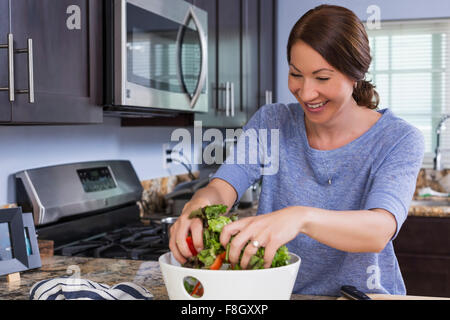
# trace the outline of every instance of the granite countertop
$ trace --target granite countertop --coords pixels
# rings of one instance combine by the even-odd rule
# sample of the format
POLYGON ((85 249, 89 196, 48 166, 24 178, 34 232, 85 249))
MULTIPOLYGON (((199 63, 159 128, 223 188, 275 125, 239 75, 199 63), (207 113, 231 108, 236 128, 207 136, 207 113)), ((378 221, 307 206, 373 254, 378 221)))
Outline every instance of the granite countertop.
MULTIPOLYGON (((450 206, 436 206, 432 205, 434 201, 439 201, 436 199, 430 198, 430 205, 411 205, 409 209, 408 216, 432 217, 450 218, 450 206)), ((238 209, 239 215, 240 217, 256 215, 257 209, 257 204, 255 204, 251 207, 246 209, 238 209)), ((421 200, 423 199, 418 199, 421 200)))
MULTIPOLYGON (((21 278, 20 282, 12 283, 8 283, 5 277, 0 277, 0 300, 28 300, 31 287, 39 281, 49 279, 66 276, 76 277, 77 276, 82 279, 86 279, 111 286, 123 282, 133 282, 144 287, 152 293, 155 300, 167 300, 169 299, 160 269, 158 261, 150 261, 96 258, 74 257, 53 256, 42 258, 42 267, 38 269, 21 272, 21 278)), ((323 296, 301 295, 293 294, 290 300, 333 300, 337 297, 323 296)), ((251 207, 235 211, 242 217, 255 215, 257 208, 257 203, 251 207)))
POLYGON ((447 198, 437 197, 425 197, 427 198, 419 197, 415 197, 412 204, 409 209, 408 215, 411 216, 434 217, 450 217, 450 203, 447 198), (414 200, 422 203, 420 205, 414 204, 414 200), (439 203, 442 205, 435 205, 439 203), (449 205, 445 205, 449 202, 449 205))
MULTIPOLYGON (((124 282, 132 282, 144 287, 152 293, 155 300, 167 300, 169 299, 160 269, 158 261, 149 261, 99 258, 53 256, 42 258, 42 267, 38 269, 21 272, 21 280, 17 283, 8 283, 5 277, 0 277, 0 300, 18 300, 29 299, 30 288, 36 283, 42 280, 66 276, 76 277, 77 276, 82 279, 86 279, 111 286, 124 282)), ((293 300, 335 300, 336 297, 302 295, 294 295, 290 298, 293 300)), ((244 209, 240 208, 234 211, 241 217, 256 215, 257 203, 252 206, 244 209)))
MULTIPOLYGON (((14 283, 8 283, 5 276, 0 278, 0 300, 28 300, 31 287, 38 281, 70 275, 72 277, 79 275, 79 278, 86 279, 111 286, 123 282, 132 282, 144 287, 152 293, 155 300, 167 300, 169 299, 159 266, 158 261, 148 261, 76 257, 53 256, 42 259, 42 267, 38 269, 22 272, 20 282, 14 283)), ((335 300, 336 297, 315 296, 301 295, 292 295, 291 300, 335 300)))

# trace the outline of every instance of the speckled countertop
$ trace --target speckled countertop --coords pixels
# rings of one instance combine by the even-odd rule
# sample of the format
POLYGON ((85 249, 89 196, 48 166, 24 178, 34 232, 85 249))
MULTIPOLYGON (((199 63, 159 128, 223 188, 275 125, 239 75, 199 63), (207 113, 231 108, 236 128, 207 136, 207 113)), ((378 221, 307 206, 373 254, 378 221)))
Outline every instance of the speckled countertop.
MULTIPOLYGON (((22 272, 20 282, 14 283, 8 283, 5 277, 0 277, 0 300, 28 300, 31 287, 37 282, 42 280, 66 276, 78 276, 82 279, 86 279, 111 286, 123 282, 133 282, 144 287, 152 293, 155 300, 168 300, 168 296, 160 269, 158 261, 149 261, 76 257, 53 256, 42 259, 42 267, 38 269, 22 272)), ((335 300, 336 297, 321 296, 299 295, 293 294, 290 300, 335 300)), ((239 209, 238 212, 241 217, 254 215, 256 213, 257 205, 244 209, 239 209)))
MULTIPOLYGON (((123 282, 133 282, 144 287, 152 293, 155 300, 165 300, 169 299, 160 269, 158 261, 149 261, 114 259, 54 256, 42 258, 42 267, 38 269, 25 271, 21 273, 21 280, 17 283, 8 283, 5 277, 0 277, 0 300, 28 300, 30 296, 30 288, 36 283, 42 280, 66 276, 78 276, 82 279, 86 279, 111 286, 123 282)), ((291 300, 333 300, 337 297, 298 295, 292 295, 291 300)), ((242 217, 254 215, 258 206, 256 204, 251 207, 244 209, 238 209, 237 213, 242 217)))
POLYGON ((434 205, 437 203, 446 203, 448 199, 444 199, 436 197, 430 197, 426 198, 419 198, 413 199, 422 203, 419 205, 415 205, 413 200, 413 202, 409 209, 408 215, 411 216, 434 217, 450 218, 450 200, 448 205, 434 205))
MULTIPOLYGON (((440 199, 428 198, 429 202, 429 205, 411 205, 409 209, 408 216, 432 217, 445 218, 450 218, 450 206, 437 206, 433 205, 433 201, 440 201, 440 199)), ((248 216, 255 215, 257 210, 257 204, 252 207, 247 209, 239 209, 239 216, 248 216)))
MULTIPOLYGON (((28 300, 31 287, 38 281, 70 275, 72 277, 78 275, 82 279, 87 279, 99 283, 111 286, 123 282, 133 282, 144 287, 152 293, 155 300, 169 300, 168 296, 158 262, 154 261, 147 261, 75 257, 71 257, 53 256, 42 260, 42 267, 38 269, 25 271, 21 273, 21 279, 19 283, 8 283, 5 276, 0 278, 0 300, 28 300)), ((291 300, 333 300, 337 297, 312 296, 302 295, 292 295, 291 300)))

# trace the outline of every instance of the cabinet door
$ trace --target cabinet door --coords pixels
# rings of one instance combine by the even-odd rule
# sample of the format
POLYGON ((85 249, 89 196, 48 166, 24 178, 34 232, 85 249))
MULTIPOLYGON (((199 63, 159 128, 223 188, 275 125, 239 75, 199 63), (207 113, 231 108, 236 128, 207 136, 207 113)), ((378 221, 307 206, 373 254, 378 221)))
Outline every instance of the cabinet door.
POLYGON ((202 127, 222 127, 223 123, 224 111, 219 110, 218 106, 217 75, 216 69, 217 57, 217 47, 216 43, 217 35, 216 36, 217 28, 217 19, 216 14, 217 4, 217 0, 195 0, 194 5, 199 8, 205 10, 208 14, 208 70, 207 89, 209 94, 208 113, 195 113, 195 121, 202 121, 202 127))
POLYGON ((242 15, 241 0, 218 0, 218 42, 217 54, 218 80, 218 85, 221 89, 218 92, 218 105, 221 110, 226 109, 228 100, 228 105, 229 115, 227 116, 225 110, 223 118, 224 127, 242 127, 246 122, 246 114, 242 100, 242 85, 241 72, 242 68, 241 45, 242 15), (235 110, 233 116, 231 109, 235 110), (226 83, 230 85, 226 89, 226 83), (228 99, 226 92, 228 88, 228 99))
POLYGON ((243 0, 243 23, 242 62, 242 71, 243 89, 242 93, 243 97, 243 103, 246 113, 247 122, 258 109, 260 105, 259 94, 259 80, 261 76, 259 71, 259 57, 260 53, 259 48, 259 11, 260 7, 259 0, 243 0))
MULTIPOLYGON (((9 26, 9 19, 8 0, 0 0, 0 44, 3 45, 7 44, 8 40, 9 26)), ((9 86, 8 79, 8 50, 5 48, 0 49, 0 88, 6 88, 9 86)), ((11 119, 11 104, 9 100, 9 92, 1 90, 0 93, 0 122, 9 122, 11 119)))
MULTIPOLYGON (((274 31, 275 17, 274 19, 275 11, 274 0, 260 0, 260 21, 259 44, 260 57, 259 72, 259 85, 260 89, 259 94, 259 105, 261 106, 270 103, 274 103, 276 100, 275 94, 274 69, 275 64, 274 59, 275 38, 274 31), (266 98, 267 93, 271 94, 266 98)), ((287 76, 286 81, 287 83, 287 76)))
MULTIPOLYGON (((101 1, 75 0, 13 0, 12 5, 12 32, 15 38, 15 49, 27 48, 27 39, 33 39, 34 81, 35 103, 29 103, 28 94, 17 94, 12 109, 12 121, 16 123, 97 123, 102 121, 101 95, 99 96, 102 81, 101 72, 102 19, 101 8, 101 1)), ((28 89, 28 71, 27 54, 16 54, 15 59, 16 89, 28 89)))

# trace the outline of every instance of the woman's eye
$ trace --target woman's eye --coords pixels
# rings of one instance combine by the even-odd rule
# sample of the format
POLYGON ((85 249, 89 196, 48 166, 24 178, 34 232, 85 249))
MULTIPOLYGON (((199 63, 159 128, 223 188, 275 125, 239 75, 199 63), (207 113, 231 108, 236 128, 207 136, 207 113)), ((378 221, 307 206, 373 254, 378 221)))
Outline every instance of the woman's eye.
POLYGON ((331 78, 316 78, 321 81, 326 81, 330 79, 331 78))
POLYGON ((290 73, 291 76, 296 77, 302 77, 302 75, 293 73, 290 73))

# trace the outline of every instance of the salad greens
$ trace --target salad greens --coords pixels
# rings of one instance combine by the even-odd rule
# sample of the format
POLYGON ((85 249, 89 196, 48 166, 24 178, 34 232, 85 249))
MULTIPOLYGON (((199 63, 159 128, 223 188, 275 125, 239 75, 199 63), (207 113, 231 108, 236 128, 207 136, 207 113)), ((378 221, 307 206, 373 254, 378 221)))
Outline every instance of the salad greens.
MULTIPOLYGON (((219 204, 205 207, 192 211, 189 217, 190 219, 199 218, 203 221, 203 233, 204 249, 199 252, 189 259, 184 265, 185 267, 209 269, 217 270, 221 268, 224 263, 229 263, 228 258, 230 247, 230 242, 225 249, 220 242, 220 234, 224 226, 238 219, 236 213, 228 217, 224 215, 227 211, 227 206, 219 204)), ((287 247, 284 245, 278 249, 272 262, 271 267, 280 267, 288 264, 289 260, 289 253, 287 247)), ((250 260, 247 269, 263 269, 264 263, 264 248, 260 247, 257 252, 250 260)), ((233 269, 237 270, 241 269, 239 264, 236 264, 233 269)), ((240 260, 244 252, 242 250, 240 260)), ((231 269, 230 264, 228 269, 231 269)))

